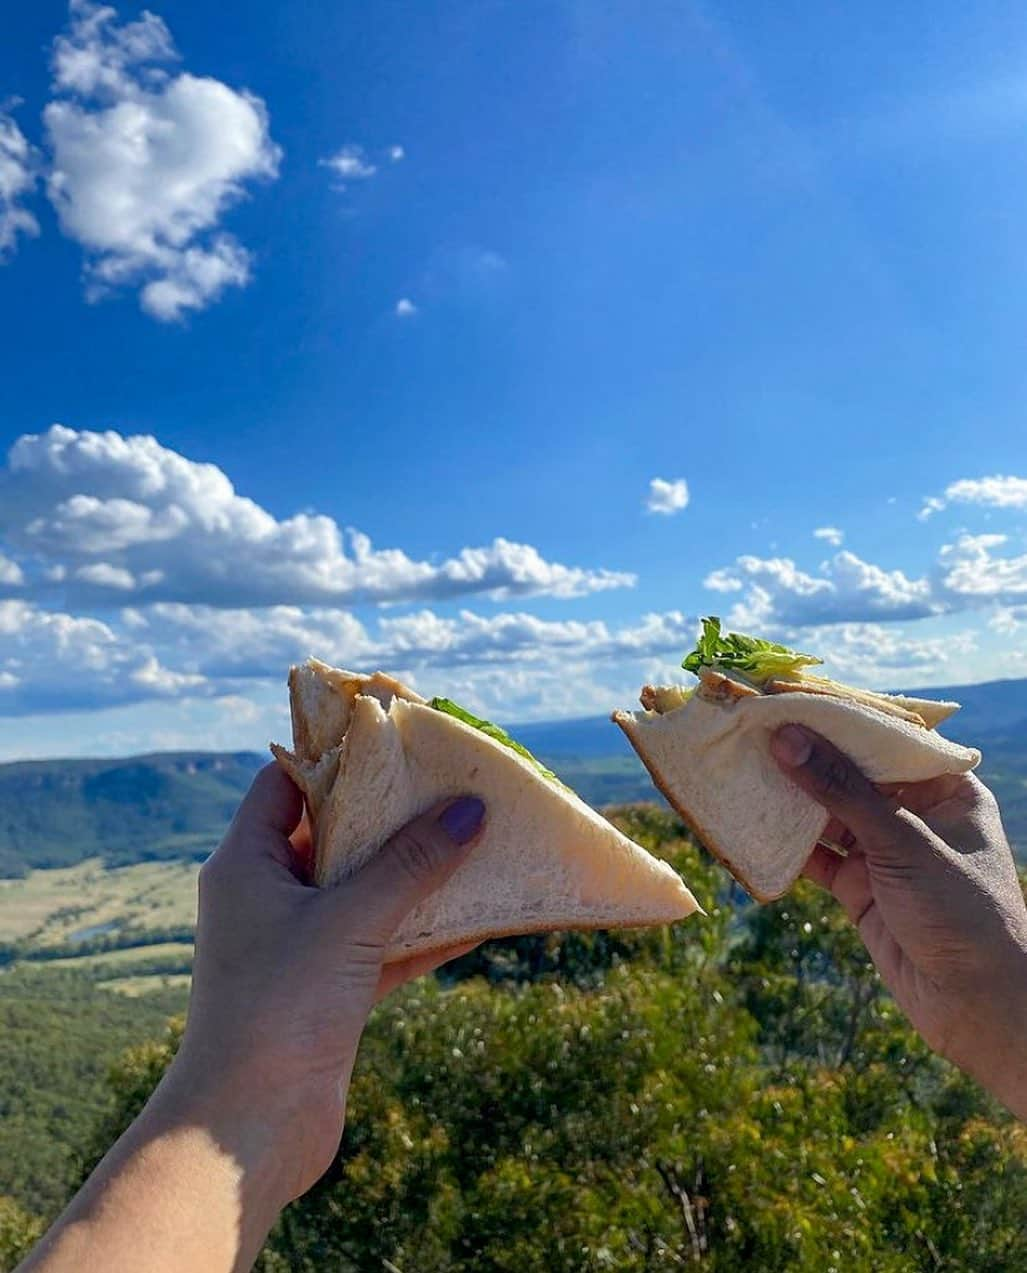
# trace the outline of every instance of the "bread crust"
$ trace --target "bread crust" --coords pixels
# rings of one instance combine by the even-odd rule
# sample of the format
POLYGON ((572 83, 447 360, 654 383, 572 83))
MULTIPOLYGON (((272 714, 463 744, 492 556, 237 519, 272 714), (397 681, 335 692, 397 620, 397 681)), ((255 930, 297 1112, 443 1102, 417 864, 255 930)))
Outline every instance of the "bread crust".
POLYGON ((921 714, 906 708, 883 695, 854 692, 844 693, 849 688, 840 686, 838 690, 814 682, 790 681, 780 678, 774 678, 767 682, 765 689, 766 694, 804 693, 837 698, 848 701, 859 702, 886 715, 891 715, 927 729, 927 722, 921 714))

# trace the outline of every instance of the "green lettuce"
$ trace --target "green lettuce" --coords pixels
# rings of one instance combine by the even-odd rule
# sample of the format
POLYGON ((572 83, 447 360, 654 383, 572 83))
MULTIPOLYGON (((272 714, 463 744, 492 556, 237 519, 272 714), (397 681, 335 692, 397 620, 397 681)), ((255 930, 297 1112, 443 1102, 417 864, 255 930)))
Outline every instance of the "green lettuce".
POLYGON ((450 699, 436 696, 430 702, 429 707, 451 716, 476 729, 513 751, 532 764, 541 775, 556 783, 560 782, 556 774, 547 768, 524 747, 499 726, 476 716, 450 699))
POLYGON ((823 660, 811 655, 795 651, 779 644, 737 633, 722 633, 720 618, 713 616, 702 619, 703 629, 696 646, 683 660, 681 667, 697 675, 703 666, 742 673, 750 682, 761 685, 774 678, 793 676, 805 667, 821 664, 823 660))

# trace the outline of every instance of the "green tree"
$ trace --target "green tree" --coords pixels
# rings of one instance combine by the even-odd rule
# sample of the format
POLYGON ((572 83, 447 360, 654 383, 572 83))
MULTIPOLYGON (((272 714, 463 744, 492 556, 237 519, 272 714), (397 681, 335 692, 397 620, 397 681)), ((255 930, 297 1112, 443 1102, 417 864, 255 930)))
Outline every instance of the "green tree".
MULTIPOLYGON (((701 858, 673 818, 655 810, 629 810, 620 816, 629 833, 676 862, 709 913, 670 930, 518 939, 487 946, 438 979, 414 985, 382 1004, 368 1025, 353 1083, 346 1134, 339 1159, 314 1190, 285 1211, 260 1260, 264 1273, 330 1269, 487 1273, 539 1268, 569 1273, 613 1269, 636 1273, 679 1267, 816 1273, 936 1269, 1010 1271, 1027 1267, 1027 1135, 974 1085, 927 1052, 897 1012, 853 932, 828 897, 805 885, 773 907, 739 906, 722 872, 701 858)), ((174 1029, 162 1043, 132 1050, 111 1074, 116 1111, 102 1125, 93 1147, 94 1158, 135 1114, 172 1056, 179 1036, 174 1029)))
POLYGON ((0 1273, 6 1273, 14 1268, 28 1252, 41 1235, 43 1226, 40 1220, 32 1215, 11 1198, 0 1196, 0 1273))

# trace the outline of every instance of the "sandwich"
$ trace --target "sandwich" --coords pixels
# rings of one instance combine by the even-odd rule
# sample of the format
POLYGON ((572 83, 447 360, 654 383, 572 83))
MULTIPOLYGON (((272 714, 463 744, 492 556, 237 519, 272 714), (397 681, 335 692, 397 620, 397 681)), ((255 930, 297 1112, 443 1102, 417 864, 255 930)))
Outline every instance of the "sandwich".
POLYGON ((874 783, 911 783, 972 770, 980 761, 980 751, 959 745, 934 732, 960 705, 856 689, 811 672, 821 659, 766 640, 721 631, 720 620, 713 617, 702 620, 702 635, 681 666, 697 679, 692 685, 644 686, 640 696, 642 711, 612 713, 664 796, 705 845, 759 902, 782 896, 794 883, 826 829, 829 813, 781 772, 770 751, 771 735, 788 722, 808 727, 839 747, 874 783))
POLYGON ((586 929, 643 926, 676 922, 699 908, 677 873, 608 823, 503 730, 441 697, 427 700, 385 673, 362 675, 336 669, 312 659, 289 673, 294 750, 272 745, 273 754, 304 794, 313 839, 313 883, 327 888, 355 873, 401 826, 446 798, 474 794, 486 803, 486 822, 472 853, 443 886, 406 918, 386 950, 386 963, 486 938, 564 928, 586 929))

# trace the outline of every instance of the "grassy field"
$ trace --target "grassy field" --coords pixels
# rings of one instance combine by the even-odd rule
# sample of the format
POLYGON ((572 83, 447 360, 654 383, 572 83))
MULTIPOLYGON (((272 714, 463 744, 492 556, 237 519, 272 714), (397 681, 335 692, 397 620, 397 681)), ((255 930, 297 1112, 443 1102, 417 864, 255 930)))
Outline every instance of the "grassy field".
POLYGON ((19 961, 19 965, 50 972, 74 970, 88 973, 102 988, 134 996, 188 985, 188 968, 192 954, 192 942, 161 940, 161 930, 190 928, 194 921, 198 863, 149 863, 113 869, 92 858, 73 867, 33 871, 21 879, 0 879, 0 943, 22 943, 29 951, 59 956, 19 961), (90 950, 89 943, 99 940, 133 940, 128 934, 139 934, 139 944, 113 950, 90 950), (75 953, 80 945, 86 953, 75 953))
POLYGON ((191 956, 193 951, 193 943, 181 942, 156 942, 139 947, 134 947, 79 956, 72 956, 49 962, 58 962, 62 968, 117 968, 137 963, 143 955, 149 960, 166 957, 187 958, 191 956))
POLYGON ((94 858, 72 867, 32 871, 25 878, 0 880, 0 942, 27 941, 40 948, 62 947, 104 932, 114 932, 128 928, 159 929, 193 924, 195 916, 196 877, 199 867, 193 862, 147 863, 107 870, 94 858))
POLYGON ((190 983, 190 976, 186 974, 161 975, 153 974, 142 974, 109 980, 100 983, 101 988, 134 998, 159 992, 186 990, 190 983))

